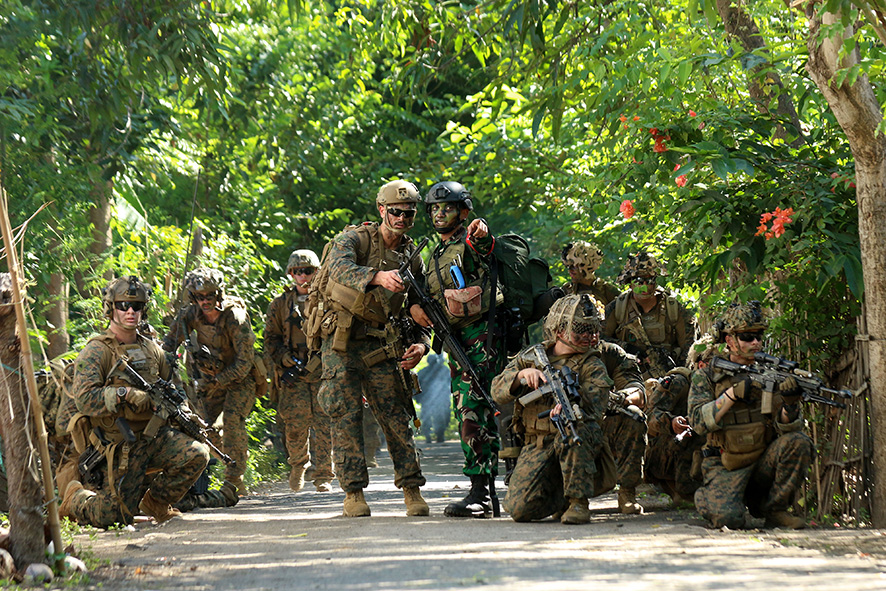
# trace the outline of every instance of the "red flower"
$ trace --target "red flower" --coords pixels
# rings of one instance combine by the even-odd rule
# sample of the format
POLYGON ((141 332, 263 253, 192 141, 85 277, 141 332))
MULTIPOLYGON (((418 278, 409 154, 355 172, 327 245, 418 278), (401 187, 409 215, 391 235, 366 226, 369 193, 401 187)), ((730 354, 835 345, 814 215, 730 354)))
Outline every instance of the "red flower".
POLYGON ((658 134, 658 129, 656 128, 650 128, 649 132, 654 136, 657 136, 658 134))
POLYGON ((633 121, 639 121, 640 119, 640 117, 638 116, 634 116, 633 119, 633 121))
POLYGON ((626 220, 632 217, 636 211, 631 200, 624 200, 620 206, 620 211, 626 220))
POLYGON ((696 117, 697 113, 690 109, 688 113, 690 117, 696 117))
POLYGON ((624 115, 621 115, 619 118, 619 119, 621 122, 625 122, 627 119, 628 118, 624 115))
POLYGON ((774 211, 761 214, 760 224, 755 235, 756 236, 763 234, 767 240, 780 237, 785 233, 785 225, 793 222, 792 217, 794 210, 790 207, 784 210, 777 206, 774 211), (772 221, 771 228, 767 227, 768 221, 772 221))
POLYGON ((654 152, 658 153, 662 153, 668 151, 668 148, 664 145, 662 136, 657 136, 655 139, 655 143, 653 149, 654 152))

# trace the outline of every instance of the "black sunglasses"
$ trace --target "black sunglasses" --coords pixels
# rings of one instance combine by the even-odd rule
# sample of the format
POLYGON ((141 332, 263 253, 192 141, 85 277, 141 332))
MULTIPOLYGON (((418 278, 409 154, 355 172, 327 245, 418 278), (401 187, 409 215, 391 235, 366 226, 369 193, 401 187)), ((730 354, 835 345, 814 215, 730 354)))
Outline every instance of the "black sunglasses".
POLYGON ((312 275, 317 270, 312 267, 299 267, 297 268, 293 268, 289 271, 292 275, 296 275, 300 274, 305 275, 312 275))
POLYGON ((750 343, 756 340, 762 342, 763 340, 763 332, 746 332, 744 333, 736 333, 736 337, 741 341, 750 343))
POLYGON ((139 312, 143 310, 145 306, 145 302, 135 301, 118 301, 113 304, 116 310, 122 311, 126 311, 130 309, 134 310, 135 312, 139 312))
POLYGON ((416 209, 401 209, 392 207, 388 207, 387 212, 395 217, 405 216, 407 218, 413 218, 416 214, 416 209))
POLYGON ((216 293, 204 294, 198 293, 193 296, 198 301, 210 301, 216 299, 216 293))
POLYGON ((656 277, 634 277, 631 281, 632 283, 650 285, 656 283, 656 277))

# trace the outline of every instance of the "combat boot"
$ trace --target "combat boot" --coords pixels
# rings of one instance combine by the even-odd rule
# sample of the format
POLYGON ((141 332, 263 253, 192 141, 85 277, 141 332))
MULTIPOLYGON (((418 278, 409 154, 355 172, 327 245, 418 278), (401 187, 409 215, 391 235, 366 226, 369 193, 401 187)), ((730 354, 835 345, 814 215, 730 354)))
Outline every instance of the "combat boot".
POLYGON ((346 492, 343 508, 343 516, 348 517, 355 517, 370 516, 371 512, 369 507, 364 498, 363 490, 359 489, 358 491, 346 492))
POLYGON ((314 482, 314 486, 318 492, 331 492, 331 482, 327 480, 319 480, 314 482))
POLYGON ((471 487, 470 491, 466 497, 460 501, 447 505, 444 510, 444 515, 452 517, 472 517, 483 518, 491 516, 492 510, 490 493, 488 487, 488 480, 489 476, 480 474, 470 476, 471 482, 471 487))
POLYGON ((770 528, 779 527, 793 529, 803 529, 806 525, 805 519, 801 517, 793 515, 785 511, 777 511, 766 514, 765 518, 765 527, 770 528))
POLYGON ((426 502, 421 495, 418 487, 403 488, 405 502, 408 516, 429 516, 429 508, 426 502))
POLYGON ((219 491, 226 501, 226 506, 234 506, 239 502, 239 497, 237 489, 237 485, 226 480, 219 489, 219 491))
POLYGON ((620 488, 618 492, 618 507, 621 514, 643 514, 643 507, 636 502, 636 489, 632 487, 630 488, 620 488))
POLYGON ((70 480, 65 489, 63 500, 59 508, 59 517, 65 517, 72 518, 72 510, 73 502, 78 493, 85 490, 80 481, 76 480, 70 480))
POLYGON ((150 489, 145 492, 145 493, 139 505, 139 510, 144 514, 153 518, 159 524, 182 515, 181 511, 174 508, 168 503, 164 503, 159 501, 154 498, 150 489))
POLYGON ((290 487, 293 492, 297 492, 301 491, 304 487, 305 483, 305 470, 302 468, 293 467, 290 474, 289 479, 289 483, 290 487))
POLYGON ((587 498, 569 498, 569 507, 562 515, 560 519, 561 523, 566 524, 586 524, 590 522, 590 515, 589 504, 587 498))

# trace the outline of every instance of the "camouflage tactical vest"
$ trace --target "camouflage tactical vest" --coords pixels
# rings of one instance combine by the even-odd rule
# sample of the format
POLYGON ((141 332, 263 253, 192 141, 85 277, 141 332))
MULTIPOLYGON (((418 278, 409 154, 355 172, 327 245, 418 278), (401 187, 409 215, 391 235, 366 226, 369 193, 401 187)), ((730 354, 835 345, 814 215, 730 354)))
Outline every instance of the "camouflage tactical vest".
MULTIPOLYGON (((452 243, 439 245, 434 251, 425 273, 429 294, 436 299, 446 314, 449 324, 454 327, 464 327, 479 319, 483 319, 490 309, 492 292, 488 270, 470 251, 464 240, 452 243), (454 266, 459 269, 464 279, 463 289, 478 287, 482 289, 479 312, 469 316, 456 317, 451 314, 443 291, 459 289, 450 269, 454 266)), ((496 306, 504 303, 504 291, 500 286, 496 291, 496 306)))

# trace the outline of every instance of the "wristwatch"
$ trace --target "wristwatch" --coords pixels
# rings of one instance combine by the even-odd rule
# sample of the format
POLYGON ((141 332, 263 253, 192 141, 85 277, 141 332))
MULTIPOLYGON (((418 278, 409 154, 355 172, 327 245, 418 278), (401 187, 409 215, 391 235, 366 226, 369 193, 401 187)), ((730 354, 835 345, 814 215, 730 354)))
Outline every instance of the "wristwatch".
POLYGON ((127 393, 127 388, 123 386, 119 386, 121 387, 118 387, 116 393, 119 401, 123 401, 124 400, 127 393))

